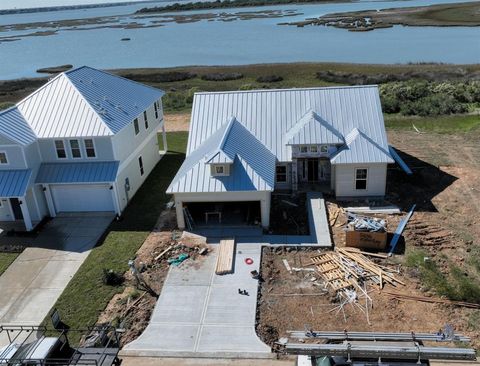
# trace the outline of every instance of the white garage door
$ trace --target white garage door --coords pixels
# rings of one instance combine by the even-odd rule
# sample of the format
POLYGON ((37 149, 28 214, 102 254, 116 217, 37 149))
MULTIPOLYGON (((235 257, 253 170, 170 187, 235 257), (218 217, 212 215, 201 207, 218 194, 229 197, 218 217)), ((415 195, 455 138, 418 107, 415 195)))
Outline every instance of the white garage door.
POLYGON ((109 188, 109 185, 52 185, 51 190, 55 206, 57 212, 80 212, 103 211, 115 211, 112 196, 112 192, 109 188))

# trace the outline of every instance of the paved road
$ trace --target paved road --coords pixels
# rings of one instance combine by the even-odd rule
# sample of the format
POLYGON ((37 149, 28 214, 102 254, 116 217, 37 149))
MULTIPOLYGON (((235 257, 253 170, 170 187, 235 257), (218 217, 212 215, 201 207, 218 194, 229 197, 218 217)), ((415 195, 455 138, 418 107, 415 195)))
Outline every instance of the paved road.
POLYGON ((96 213, 92 214, 61 215, 49 222, 39 235, 31 241, 33 246, 25 249, 0 277, 0 325, 39 325, 43 320, 78 269, 89 254, 90 250, 97 242, 106 229, 113 218, 113 214, 96 213))
POLYGON ((250 271, 259 269, 261 250, 259 243, 249 244, 242 243, 236 245, 235 274, 220 276, 214 274, 218 245, 211 245, 214 249, 203 259, 187 262, 178 268, 172 267, 170 270, 155 308, 149 325, 140 337, 123 348, 122 355, 157 357, 271 358, 270 348, 259 340, 255 332, 255 319, 258 282, 251 278, 250 271), (237 294, 239 288, 248 290, 249 296, 237 294), (244 264, 247 257, 253 258, 253 265, 244 264))

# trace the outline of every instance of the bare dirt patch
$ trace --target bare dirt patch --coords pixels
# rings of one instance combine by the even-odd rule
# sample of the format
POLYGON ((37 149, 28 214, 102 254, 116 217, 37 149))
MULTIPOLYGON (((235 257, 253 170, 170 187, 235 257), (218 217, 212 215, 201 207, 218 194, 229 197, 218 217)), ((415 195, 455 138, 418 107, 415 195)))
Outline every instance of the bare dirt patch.
POLYGON ((190 112, 184 113, 169 113, 164 115, 165 124, 167 132, 185 131, 189 131, 190 119, 190 112))
MULTIPOLYGON (((415 173, 413 177, 408 177, 402 172, 389 170, 386 203, 396 204, 406 212, 415 202, 417 209, 405 230, 399 253, 392 260, 376 259, 377 264, 399 267, 398 277, 406 284, 397 288, 387 285, 384 289, 420 296, 439 296, 435 289, 427 287, 418 269, 407 266, 406 259, 411 250, 421 250, 436 263, 441 272, 450 280, 452 265, 459 268, 471 284, 480 285, 480 267, 478 257, 480 242, 480 190, 477 183, 480 179, 480 150, 478 146, 479 130, 466 135, 421 134, 405 131, 388 132, 390 143, 396 147, 415 173)), ((447 323, 453 325, 455 330, 471 337, 473 346, 478 349, 480 345, 479 310, 414 301, 396 300, 374 287, 370 287, 370 295, 374 303, 369 315, 370 325, 365 315, 356 307, 348 305, 344 307, 345 316, 334 308, 339 304, 331 291, 325 294, 320 282, 312 280, 314 272, 302 271, 289 273, 282 262, 286 258, 291 267, 309 267, 310 259, 317 251, 310 249, 300 251, 294 250, 264 248, 261 269, 263 280, 259 294, 257 333, 266 342, 272 345, 273 335, 286 336, 286 330, 304 330, 306 324, 315 330, 338 331, 345 329, 356 331, 379 331, 398 332, 419 331, 436 332, 447 323)), ((340 214, 335 223, 331 223, 334 242, 337 247, 345 247, 344 216, 340 214)), ((402 216, 396 215, 387 215, 389 232, 394 232, 402 216)), ((333 213, 336 202, 332 202, 328 212, 333 213)))

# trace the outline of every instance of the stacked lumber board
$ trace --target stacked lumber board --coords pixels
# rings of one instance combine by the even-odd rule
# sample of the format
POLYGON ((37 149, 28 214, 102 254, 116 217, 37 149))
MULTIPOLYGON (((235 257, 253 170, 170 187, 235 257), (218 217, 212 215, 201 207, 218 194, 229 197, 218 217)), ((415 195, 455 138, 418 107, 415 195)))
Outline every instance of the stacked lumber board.
POLYGON ((218 275, 222 275, 226 274, 233 273, 234 266, 235 246, 235 239, 224 239, 220 241, 219 249, 219 253, 217 259, 216 268, 215 273, 218 275))

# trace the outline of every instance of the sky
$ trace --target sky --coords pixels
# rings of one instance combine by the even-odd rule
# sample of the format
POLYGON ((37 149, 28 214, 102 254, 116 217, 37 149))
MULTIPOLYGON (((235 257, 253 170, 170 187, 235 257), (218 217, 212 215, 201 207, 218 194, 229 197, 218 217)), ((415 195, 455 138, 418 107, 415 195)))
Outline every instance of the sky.
POLYGON ((115 0, 111 1, 107 0, 0 0, 0 9, 26 8, 39 7, 59 6, 70 5, 86 4, 107 3, 114 3, 123 2, 140 1, 138 0, 115 0))

